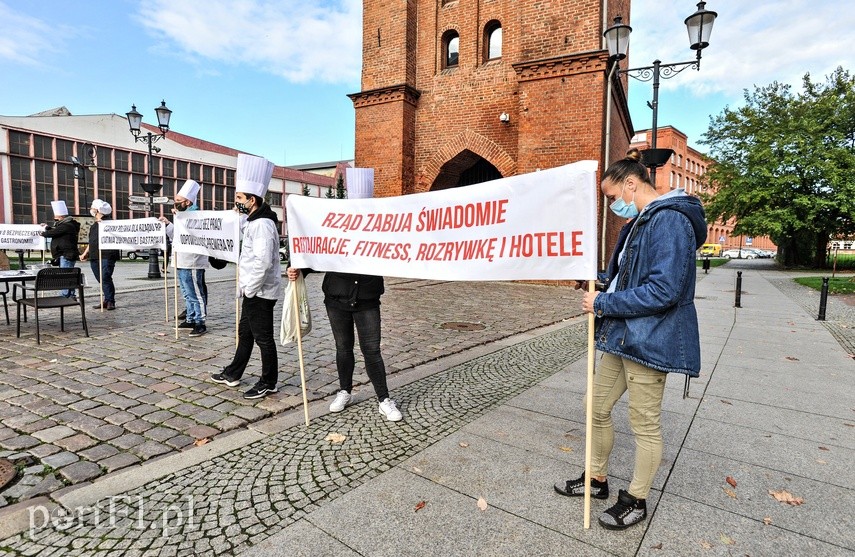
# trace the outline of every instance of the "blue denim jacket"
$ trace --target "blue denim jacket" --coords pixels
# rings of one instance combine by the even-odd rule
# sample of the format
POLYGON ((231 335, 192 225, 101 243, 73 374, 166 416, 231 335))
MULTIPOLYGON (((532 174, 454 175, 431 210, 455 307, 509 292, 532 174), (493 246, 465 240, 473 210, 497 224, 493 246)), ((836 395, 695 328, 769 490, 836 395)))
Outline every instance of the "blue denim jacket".
POLYGON ((697 315, 694 303, 696 272, 695 251, 706 241, 707 229, 703 207, 697 198, 686 195, 653 200, 642 213, 622 229, 606 274, 607 285, 616 280, 614 292, 602 292, 595 298, 594 311, 597 318, 596 343, 599 350, 632 360, 659 371, 683 373, 696 378, 700 370, 700 348, 697 315), (623 256, 617 260, 623 248, 623 256))

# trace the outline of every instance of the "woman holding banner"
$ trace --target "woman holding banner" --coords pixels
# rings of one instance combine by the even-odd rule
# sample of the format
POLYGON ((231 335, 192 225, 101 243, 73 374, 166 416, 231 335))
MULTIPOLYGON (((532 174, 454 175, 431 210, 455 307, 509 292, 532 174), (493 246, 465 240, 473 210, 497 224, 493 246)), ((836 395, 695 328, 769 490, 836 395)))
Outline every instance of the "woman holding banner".
MULTIPOLYGON (((591 497, 608 499, 608 460, 614 444, 612 409, 624 392, 629 391, 629 418, 636 448, 633 478, 627 490, 619 490, 617 502, 599 516, 599 523, 607 529, 622 530, 646 519, 646 499, 662 458, 661 409, 667 373, 678 373, 697 378, 700 370, 700 350, 698 324, 694 301, 696 273, 695 252, 705 241, 708 229, 700 200, 679 188, 661 196, 651 183, 647 169, 640 161, 640 152, 633 148, 626 158, 611 165, 603 175, 601 189, 604 196, 613 201, 609 207, 620 218, 631 219, 621 230, 605 276, 605 291, 584 293, 582 309, 597 316, 596 345, 604 353, 594 380, 592 422, 591 497)), ((554 490, 565 496, 584 496, 585 474, 579 478, 557 483, 554 490)))
POLYGON ((103 301, 96 305, 95 309, 115 310, 115 287, 113 279, 113 275, 116 263, 121 257, 121 250, 99 250, 99 222, 108 219, 113 210, 110 204, 100 199, 94 199, 90 209, 90 214, 96 219, 89 230, 89 244, 79 258, 83 261, 90 260, 90 267, 96 280, 102 285, 103 301))

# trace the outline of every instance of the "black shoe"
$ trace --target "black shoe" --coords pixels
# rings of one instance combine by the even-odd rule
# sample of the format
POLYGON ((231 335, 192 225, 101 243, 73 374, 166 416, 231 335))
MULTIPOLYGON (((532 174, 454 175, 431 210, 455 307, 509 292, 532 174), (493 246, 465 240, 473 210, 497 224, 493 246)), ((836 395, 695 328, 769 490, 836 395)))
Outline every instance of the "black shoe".
POLYGON ((196 337, 201 336, 207 333, 207 327, 203 324, 197 324, 188 336, 192 337, 196 337))
POLYGON ((186 320, 186 310, 184 310, 178 315, 178 319, 181 320, 186 320))
POLYGON ((230 387, 237 387, 240 383, 240 379, 231 379, 224 373, 215 374, 211 375, 211 380, 216 383, 224 384, 230 387))
POLYGON ((243 398, 251 400, 254 399, 258 399, 266 397, 266 395, 271 394, 277 393, 278 389, 274 386, 272 387, 268 387, 263 384, 259 382, 252 388, 245 392, 243 398))
POLYGON ((106 303, 105 301, 103 305, 101 304, 100 303, 93 306, 92 307, 97 310, 104 309, 109 309, 107 301, 106 303))
POLYGON ((115 302, 107 302, 106 305, 106 309, 109 310, 115 310, 116 308, 115 302))
MULTIPOLYGON (((574 480, 569 480, 557 483, 554 486, 555 491, 560 494, 566 496, 584 496, 584 473, 580 477, 574 480)), ((590 483, 591 486, 590 491, 592 498, 601 499, 607 499, 609 496, 608 481, 599 481, 593 477, 590 483)))
POLYGON ((617 502, 611 507, 602 513, 598 519, 599 522, 604 528, 612 530, 622 530, 640 522, 644 520, 647 516, 645 499, 638 499, 631 495, 626 490, 619 490, 619 496, 617 502))
POLYGON ((185 321, 181 323, 178 326, 179 329, 194 329, 196 328, 196 324, 192 322, 185 321))

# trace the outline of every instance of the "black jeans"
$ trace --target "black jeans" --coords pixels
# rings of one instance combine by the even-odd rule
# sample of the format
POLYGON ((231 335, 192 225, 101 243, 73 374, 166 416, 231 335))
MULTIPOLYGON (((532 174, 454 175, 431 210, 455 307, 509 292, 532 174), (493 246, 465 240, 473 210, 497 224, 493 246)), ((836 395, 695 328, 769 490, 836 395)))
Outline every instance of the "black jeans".
POLYGON ((230 378, 237 379, 241 378, 249 361, 253 348, 253 343, 257 344, 260 350, 262 369, 260 383, 271 388, 276 386, 278 379, 278 355, 273 333, 273 311, 276 301, 258 297, 249 298, 245 297, 242 303, 241 315, 238 328, 238 345, 232 362, 224 368, 224 375, 230 378))
POLYGON ((336 346, 336 362, 340 385, 340 389, 351 393, 353 373, 355 365, 354 346, 354 326, 358 335, 360 348, 363 355, 367 374, 374 388, 378 399, 382 401, 388 397, 385 367, 380 351, 381 329, 380 307, 352 312, 335 309, 327 305, 327 311, 336 346))

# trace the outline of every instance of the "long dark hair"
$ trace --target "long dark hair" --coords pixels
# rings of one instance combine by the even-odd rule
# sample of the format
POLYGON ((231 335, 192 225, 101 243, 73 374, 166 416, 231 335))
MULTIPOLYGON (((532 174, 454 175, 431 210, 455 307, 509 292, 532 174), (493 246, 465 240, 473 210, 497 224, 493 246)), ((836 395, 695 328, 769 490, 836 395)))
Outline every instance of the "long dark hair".
POLYGON ((603 175, 602 180, 607 180, 617 183, 623 182, 628 176, 634 176, 638 178, 649 185, 652 185, 647 168, 641 162, 641 152, 636 148, 632 148, 627 153, 625 158, 610 165, 603 175))

